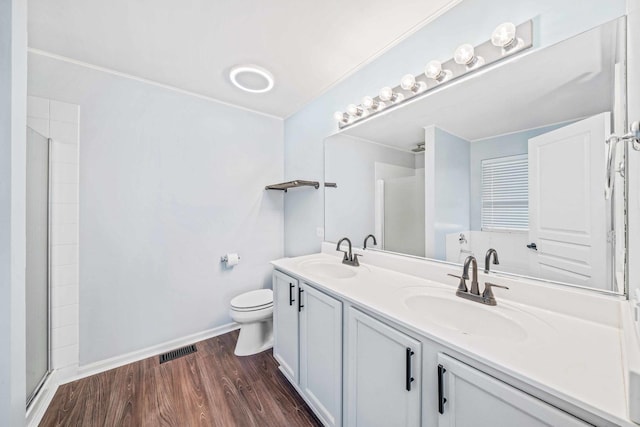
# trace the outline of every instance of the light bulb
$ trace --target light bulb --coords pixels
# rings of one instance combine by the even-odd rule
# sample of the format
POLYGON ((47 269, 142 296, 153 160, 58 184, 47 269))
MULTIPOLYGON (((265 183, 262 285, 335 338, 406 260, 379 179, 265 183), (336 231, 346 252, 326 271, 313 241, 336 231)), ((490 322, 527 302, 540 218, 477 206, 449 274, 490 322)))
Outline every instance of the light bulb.
POLYGON ((502 51, 502 55, 516 51, 523 47, 524 47, 524 41, 516 36, 516 27, 512 22, 507 22, 499 25, 493 32, 490 40, 495 47, 500 47, 502 51))
POLYGON ((475 59, 475 55, 474 48, 471 44, 463 44, 456 49, 454 53, 454 59, 457 64, 463 65, 467 65, 471 63, 475 59))
POLYGON ((507 22, 499 25, 493 32, 491 37, 491 41, 494 46, 504 48, 509 46, 513 44, 516 40, 516 27, 512 22, 507 22))
POLYGON ((475 55, 474 47, 470 44, 463 44, 456 49, 454 53, 454 59, 457 64, 464 65, 467 67, 467 71, 482 65, 485 63, 483 58, 475 55))
POLYGON ((402 94, 396 93, 394 93, 391 87, 384 87, 379 91, 379 96, 380 100, 387 102, 389 101, 394 102, 398 102, 402 100, 403 98, 402 94))
POLYGON ((452 76, 452 72, 449 70, 443 70, 441 62, 436 60, 433 60, 426 64, 425 71, 425 77, 435 80, 440 83, 446 81, 452 76))
POLYGON ((412 88, 416 85, 416 81, 414 76, 410 74, 407 74, 402 77, 400 85, 404 90, 412 90, 412 88))
POLYGON ((400 85, 402 89, 416 93, 420 92, 426 89, 426 84, 423 82, 417 82, 415 78, 412 74, 408 74, 402 77, 400 85))
POLYGON ((394 94, 393 95, 393 90, 389 87, 384 87, 380 90, 379 94, 379 98, 383 101, 390 101, 392 98, 394 94))
POLYGON ((442 66, 441 62, 436 60, 432 60, 426 65, 425 70, 425 76, 431 79, 437 79, 441 76, 442 72, 442 66))
POLYGON ((345 114, 345 113, 338 111, 336 111, 333 116, 336 121, 340 123, 346 123, 348 119, 345 114))
POLYGON ((354 104, 350 104, 347 108, 347 112, 350 116, 354 117, 358 117, 362 115, 363 113, 363 109, 358 106, 354 104))
POLYGON ((384 104, 380 102, 369 96, 364 96, 361 103, 365 109, 378 110, 385 106, 384 105, 384 104))

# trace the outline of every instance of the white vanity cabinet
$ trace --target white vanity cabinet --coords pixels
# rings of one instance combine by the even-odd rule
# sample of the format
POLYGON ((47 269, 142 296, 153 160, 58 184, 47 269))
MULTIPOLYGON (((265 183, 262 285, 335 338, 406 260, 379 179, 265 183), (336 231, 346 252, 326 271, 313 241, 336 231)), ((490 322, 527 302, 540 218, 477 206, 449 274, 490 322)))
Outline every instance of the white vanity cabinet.
POLYGON ((274 341, 273 354, 275 358, 280 364, 280 368, 284 375, 292 382, 297 384, 299 375, 299 363, 298 297, 299 289, 297 280, 278 271, 274 271, 273 276, 274 310, 273 320, 274 332, 274 341))
POLYGON ((438 427, 464 427, 468 426, 487 427, 539 427, 546 426, 581 427, 590 425, 560 410, 476 369, 444 354, 440 353, 438 357, 438 427))
POLYGON ((300 332, 300 377, 299 386, 310 405, 326 426, 342 426, 342 420, 342 306, 341 302, 303 283, 300 287, 302 291, 300 295, 302 305, 299 318, 300 332))
POLYGON ((353 308, 349 308, 348 317, 347 380, 346 425, 354 427, 389 427, 420 427, 421 363, 421 343, 410 337, 353 308))
POLYGON ((311 408, 326 426, 342 426, 342 357, 343 353, 342 342, 342 303, 309 285, 276 270, 273 275, 274 305, 274 356, 280 364, 280 369, 296 387, 311 408))

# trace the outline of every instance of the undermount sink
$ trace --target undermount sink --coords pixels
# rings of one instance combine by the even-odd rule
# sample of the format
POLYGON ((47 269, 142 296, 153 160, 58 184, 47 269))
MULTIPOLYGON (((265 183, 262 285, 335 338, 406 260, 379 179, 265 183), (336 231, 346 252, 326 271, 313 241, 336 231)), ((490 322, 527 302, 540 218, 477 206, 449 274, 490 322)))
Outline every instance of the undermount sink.
POLYGON ((300 264, 300 265, 307 273, 321 277, 335 279, 346 279, 354 277, 357 273, 357 268, 363 268, 361 267, 352 267, 337 263, 333 263, 326 261, 308 261, 300 264))
POLYGON ((495 338, 511 341, 521 341, 526 339, 528 335, 525 329, 513 318, 509 315, 508 310, 503 307, 490 307, 458 298, 454 295, 450 296, 443 296, 423 293, 406 296, 404 302, 408 309, 425 315, 429 321, 442 327, 457 331, 466 335, 495 338))

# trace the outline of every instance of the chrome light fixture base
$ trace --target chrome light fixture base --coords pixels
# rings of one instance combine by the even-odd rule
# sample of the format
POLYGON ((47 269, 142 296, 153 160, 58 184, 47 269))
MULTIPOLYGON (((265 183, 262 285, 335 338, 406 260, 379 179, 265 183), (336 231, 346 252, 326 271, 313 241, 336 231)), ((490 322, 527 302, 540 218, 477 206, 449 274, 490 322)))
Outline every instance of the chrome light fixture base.
POLYGON ((533 21, 530 20, 516 26, 510 23, 500 24, 494 31, 490 39, 476 46, 468 45, 465 60, 458 58, 462 63, 458 63, 454 58, 442 62, 438 61, 430 61, 427 65, 425 72, 417 75, 412 79, 407 76, 403 76, 403 84, 393 87, 385 87, 377 97, 364 97, 362 104, 358 106, 363 112, 355 116, 348 116, 346 120, 342 115, 340 120, 336 119, 339 130, 356 124, 365 119, 427 94, 434 88, 441 86, 475 71, 527 50, 533 46, 533 21))

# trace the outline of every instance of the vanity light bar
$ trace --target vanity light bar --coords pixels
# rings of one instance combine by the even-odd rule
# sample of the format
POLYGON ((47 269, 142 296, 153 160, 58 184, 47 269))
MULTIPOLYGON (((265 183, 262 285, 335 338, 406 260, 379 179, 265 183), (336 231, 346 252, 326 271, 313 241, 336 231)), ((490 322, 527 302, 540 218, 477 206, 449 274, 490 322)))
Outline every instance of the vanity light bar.
POLYGON ((384 110, 420 96, 438 86, 523 51, 533 46, 533 25, 531 19, 517 26, 509 22, 503 23, 496 27, 492 34, 490 39, 481 44, 476 46, 466 43, 459 46, 455 49, 453 58, 443 62, 436 60, 429 61, 426 65, 424 73, 416 76, 409 74, 403 76, 399 86, 382 88, 376 97, 365 96, 359 105, 351 104, 345 112, 337 111, 334 115, 340 129, 344 128, 384 110))

